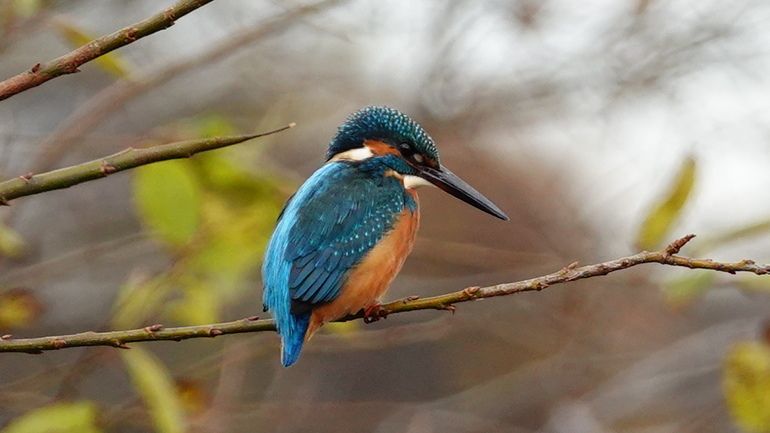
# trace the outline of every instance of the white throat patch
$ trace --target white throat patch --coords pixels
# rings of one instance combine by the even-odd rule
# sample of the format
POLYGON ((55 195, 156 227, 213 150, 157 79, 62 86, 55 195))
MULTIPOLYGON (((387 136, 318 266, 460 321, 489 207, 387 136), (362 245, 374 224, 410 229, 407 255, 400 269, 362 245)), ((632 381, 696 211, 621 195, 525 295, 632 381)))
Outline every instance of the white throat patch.
MULTIPOLYGON (((349 150, 336 154, 330 161, 338 161, 342 160, 353 161, 360 161, 368 159, 374 156, 374 154, 370 148, 366 146, 349 150)), ((434 186, 433 184, 421 177, 413 175, 401 175, 391 170, 390 175, 402 179, 405 188, 410 189, 426 186, 434 186)))
POLYGON ((418 187, 427 186, 434 186, 433 184, 421 177, 412 175, 404 175, 403 178, 404 187, 408 189, 413 189, 418 187))
POLYGON ((352 149, 347 151, 336 154, 332 159, 333 161, 346 160, 357 161, 361 161, 370 158, 374 155, 369 147, 365 146, 364 147, 352 149))

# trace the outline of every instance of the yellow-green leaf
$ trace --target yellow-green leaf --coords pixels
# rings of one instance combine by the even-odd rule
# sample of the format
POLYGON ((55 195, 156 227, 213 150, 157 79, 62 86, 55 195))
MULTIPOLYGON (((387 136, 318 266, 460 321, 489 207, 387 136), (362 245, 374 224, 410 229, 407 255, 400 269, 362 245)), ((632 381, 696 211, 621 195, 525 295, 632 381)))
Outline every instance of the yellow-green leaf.
POLYGON ((128 282, 123 285, 113 306, 112 326, 117 329, 126 329, 138 326, 143 323, 154 314, 156 314, 167 297, 172 290, 174 281, 170 275, 165 273, 151 278, 130 278, 128 282))
POLYGON ((678 219, 690 195, 694 185, 696 176, 696 161, 690 157, 683 161, 678 173, 662 200, 654 205, 642 224, 637 239, 638 246, 643 249, 653 249, 660 245, 678 219))
POLYGON ((231 201, 212 195, 208 195, 203 211, 207 232, 207 241, 203 247, 190 257, 190 265, 200 272, 217 279, 216 283, 220 289, 225 289, 238 282, 246 274, 259 266, 267 240, 279 211, 278 204, 267 202, 250 206, 238 206, 231 201))
POLYGON ((0 433, 99 433, 103 431, 96 425, 97 409, 93 402, 83 401, 68 403, 58 403, 35 409, 11 421, 0 433))
POLYGON ((8 329, 25 327, 31 324, 34 320, 38 318, 42 310, 42 306, 40 302, 31 291, 23 289, 11 289, 0 293, 0 329, 8 329))
POLYGON ((770 433, 770 346, 765 344, 750 342, 736 344, 728 355, 724 371, 723 387, 729 410, 735 422, 744 430, 751 433, 770 433))
POLYGON ((151 228, 163 240, 172 245, 179 246, 186 244, 197 231, 200 220, 201 194, 199 183, 190 169, 189 161, 168 161, 163 163, 147 165, 135 170, 134 179, 134 198, 140 215, 145 224, 151 228))
POLYGON ((26 243, 20 235, 9 227, 1 223, 0 224, 0 255, 2 255, 13 258, 23 255, 26 249, 26 243))
POLYGON ((182 433, 187 429, 183 411, 183 407, 178 394, 176 386, 165 366, 154 356, 139 346, 135 346, 128 350, 120 351, 135 388, 141 397, 151 416, 157 433, 182 433))
POLYGON ((232 122, 224 116, 216 114, 205 116, 197 119, 198 136, 202 138, 209 138, 233 135, 236 133, 236 129, 232 122))
POLYGON ((714 284, 716 273, 711 271, 704 271, 692 270, 680 277, 666 281, 663 285, 663 292, 668 303, 674 307, 682 307, 688 304, 708 290, 714 284))
POLYGON ((762 219, 746 225, 735 227, 720 233, 709 235, 699 240, 695 249, 690 249, 693 255, 707 254, 716 247, 721 247, 727 244, 743 240, 756 238, 770 232, 770 219, 762 219))
MULTIPOLYGON (((61 18, 54 19, 54 24, 57 30, 64 39, 74 48, 84 45, 96 38, 71 23, 61 18)), ((95 59, 94 62, 106 72, 116 77, 121 78, 127 77, 129 68, 124 60, 115 52, 110 52, 95 59)))
POLYGON ((210 323, 218 321, 221 301, 217 288, 210 287, 202 281, 198 280, 193 280, 184 286, 182 298, 174 301, 168 304, 166 310, 167 314, 177 323, 185 325, 193 325, 210 323))
POLYGON ((332 322, 327 324, 324 327, 327 332, 343 336, 349 336, 357 332, 361 331, 362 327, 362 321, 348 321, 346 322, 332 322))
POLYGON ((24 18, 28 18, 34 15, 42 8, 43 4, 43 0, 12 0, 14 13, 19 16, 24 18))
POLYGON ((742 275, 734 280, 737 286, 742 289, 751 292, 770 294, 770 278, 766 275, 742 275))
POLYGON ((205 242, 197 242, 200 248, 189 256, 190 261, 189 265, 208 280, 209 285, 215 287, 219 296, 243 289, 242 279, 258 267, 268 238, 284 200, 283 196, 278 191, 277 182, 269 178, 257 176, 239 167, 230 159, 215 155, 207 155, 195 161, 196 171, 205 191, 202 209, 202 231, 205 242))
POLYGON ((194 415, 199 415, 205 412, 208 407, 211 397, 207 392, 207 388, 199 381, 194 379, 181 379, 176 381, 177 392, 183 407, 186 413, 194 415))

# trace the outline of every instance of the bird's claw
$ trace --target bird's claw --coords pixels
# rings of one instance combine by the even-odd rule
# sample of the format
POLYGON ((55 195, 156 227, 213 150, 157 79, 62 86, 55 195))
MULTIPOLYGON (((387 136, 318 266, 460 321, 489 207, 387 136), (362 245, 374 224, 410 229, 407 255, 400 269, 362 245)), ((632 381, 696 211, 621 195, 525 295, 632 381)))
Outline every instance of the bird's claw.
POLYGON ((439 306, 438 309, 451 312, 454 315, 456 308, 453 304, 443 304, 439 306))
POLYGON ((363 316, 364 323, 372 323, 378 321, 378 320, 387 318, 388 312, 384 309, 383 309, 381 304, 377 303, 364 308, 363 316))

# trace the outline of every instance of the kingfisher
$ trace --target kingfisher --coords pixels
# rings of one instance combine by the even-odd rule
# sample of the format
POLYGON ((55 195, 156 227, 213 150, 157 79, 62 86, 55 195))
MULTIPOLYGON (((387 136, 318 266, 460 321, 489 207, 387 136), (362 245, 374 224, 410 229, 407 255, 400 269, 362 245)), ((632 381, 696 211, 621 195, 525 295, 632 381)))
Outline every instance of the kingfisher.
POLYGON ((378 317, 380 305, 379 300, 400 270, 414 243, 420 219, 417 187, 435 186, 477 208, 502 220, 508 220, 507 215, 489 200, 442 165, 434 141, 417 122, 395 109, 382 106, 368 106, 350 115, 340 127, 328 146, 325 164, 311 175, 284 206, 268 245, 262 267, 264 310, 272 312, 282 344, 281 362, 286 368, 297 361, 304 343, 325 323, 362 311, 365 317, 378 317))

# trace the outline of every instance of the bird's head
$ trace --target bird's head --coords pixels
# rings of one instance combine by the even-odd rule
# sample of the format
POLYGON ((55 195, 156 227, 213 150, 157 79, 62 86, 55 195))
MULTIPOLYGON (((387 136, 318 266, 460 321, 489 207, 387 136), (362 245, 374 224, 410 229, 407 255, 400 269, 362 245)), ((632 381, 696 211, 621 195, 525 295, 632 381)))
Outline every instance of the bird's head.
POLYGON ((403 178, 405 187, 410 188, 427 185, 435 186, 487 213, 504 220, 508 220, 508 216, 493 203, 441 164, 438 151, 433 140, 419 124, 404 114, 392 108, 377 106, 370 106, 353 113, 339 128, 337 133, 330 143, 327 153, 327 160, 338 160, 361 161, 377 158, 388 164, 391 169, 403 178))

